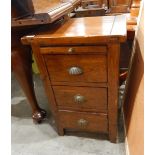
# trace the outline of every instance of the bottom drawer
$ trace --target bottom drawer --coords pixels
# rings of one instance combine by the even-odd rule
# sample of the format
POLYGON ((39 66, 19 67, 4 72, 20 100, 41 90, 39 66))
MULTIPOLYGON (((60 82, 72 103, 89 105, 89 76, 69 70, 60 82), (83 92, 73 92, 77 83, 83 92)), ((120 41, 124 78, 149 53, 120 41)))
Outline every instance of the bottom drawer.
POLYGON ((99 113, 88 113, 82 112, 64 111, 59 111, 59 126, 63 127, 61 128, 71 129, 75 129, 79 131, 83 131, 98 132, 108 132, 108 127, 107 114, 99 113))

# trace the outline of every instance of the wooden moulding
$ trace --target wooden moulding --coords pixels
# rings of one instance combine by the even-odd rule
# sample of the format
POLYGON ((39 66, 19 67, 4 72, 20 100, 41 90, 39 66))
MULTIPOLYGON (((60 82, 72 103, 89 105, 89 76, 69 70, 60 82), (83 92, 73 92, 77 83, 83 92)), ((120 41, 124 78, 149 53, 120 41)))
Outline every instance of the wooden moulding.
POLYGON ((71 4, 70 3, 65 6, 61 6, 63 7, 54 10, 48 13, 43 13, 35 14, 31 16, 26 17, 26 18, 15 20, 13 19, 11 22, 11 26, 13 27, 24 26, 35 25, 46 24, 51 23, 55 21, 61 17, 71 12, 72 8, 73 9, 71 4))
POLYGON ((98 53, 105 54, 107 53, 107 47, 105 46, 81 46, 83 47, 79 46, 68 46, 56 47, 52 46, 54 47, 50 46, 52 47, 41 47, 40 50, 41 54, 72 54, 70 55, 75 54, 83 54, 85 53, 90 54, 94 54, 98 53))
POLYGON ((77 45, 78 42, 78 45, 91 45, 95 43, 97 45, 101 45, 105 44, 109 42, 113 43, 118 42, 118 43, 126 41, 127 36, 126 35, 127 30, 126 27, 126 16, 124 15, 120 15, 118 16, 112 16, 94 17, 76 18, 68 20, 67 22, 63 24, 59 24, 55 25, 55 29, 54 27, 52 27, 44 31, 44 33, 40 32, 30 36, 26 36, 22 38, 22 43, 27 45, 32 43, 34 39, 41 45, 39 46, 50 46, 77 45), (96 21, 97 22, 91 30, 90 28, 91 22, 95 22, 96 21), (82 32, 80 28, 79 30, 80 24, 82 21, 83 23, 82 28, 83 26, 82 32), (96 30, 99 30, 97 34, 96 30), (70 29, 67 28, 70 27, 70 29))
MULTIPOLYGON (((26 16, 25 16, 18 18, 12 18, 11 22, 11 26, 13 27, 30 26, 35 25, 46 24, 51 23, 55 21, 61 17, 62 17, 68 14, 74 10, 74 8, 77 8, 80 3, 80 0, 71 0, 71 1, 64 3, 60 3, 60 1, 57 5, 53 5, 53 9, 51 4, 51 7, 50 9, 49 6, 47 11, 47 9, 43 7, 45 4, 45 6, 47 5, 46 3, 44 4, 43 5, 42 8, 34 8, 34 12, 31 13, 26 16)), ((51 2, 52 5, 53 2, 51 2)), ((37 6, 38 5, 34 6, 37 7, 37 6)))

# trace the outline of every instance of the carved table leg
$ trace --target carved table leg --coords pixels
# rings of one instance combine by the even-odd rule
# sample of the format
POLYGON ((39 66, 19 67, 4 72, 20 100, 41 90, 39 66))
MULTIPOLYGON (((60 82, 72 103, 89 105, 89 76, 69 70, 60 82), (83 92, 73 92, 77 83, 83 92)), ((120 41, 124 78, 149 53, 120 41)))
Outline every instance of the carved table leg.
POLYGON ((33 82, 32 73, 32 69, 31 65, 32 61, 32 56, 29 48, 27 47, 17 45, 19 46, 12 48, 11 61, 12 70, 13 70, 15 76, 23 90, 31 106, 32 110, 32 117, 35 123, 41 123, 46 117, 46 111, 40 108, 37 102, 35 95, 33 82))

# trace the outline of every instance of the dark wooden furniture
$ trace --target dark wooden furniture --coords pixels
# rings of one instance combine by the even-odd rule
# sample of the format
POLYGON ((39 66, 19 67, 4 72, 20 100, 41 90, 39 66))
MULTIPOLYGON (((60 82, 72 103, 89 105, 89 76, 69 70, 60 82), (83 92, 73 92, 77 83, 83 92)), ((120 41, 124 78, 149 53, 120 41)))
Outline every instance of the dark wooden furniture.
POLYGON ((144 6, 143 2, 140 10, 139 17, 138 29, 136 30, 136 34, 135 36, 133 49, 132 56, 130 60, 129 69, 129 73, 127 79, 125 93, 124 98, 124 102, 123 108, 125 123, 126 138, 129 150, 129 152, 133 155, 144 155, 144 6))
POLYGON ((129 63, 132 51, 132 46, 135 34, 135 32, 137 28, 137 18, 139 13, 140 3, 141 0, 118 0, 120 1, 112 0, 108 0, 109 8, 106 12, 106 15, 117 15, 122 14, 126 15, 127 19, 127 40, 126 42, 121 44, 120 62, 120 85, 125 81, 127 76, 129 63))
POLYGON ((81 4, 83 9, 85 9, 90 3, 94 3, 97 4, 98 7, 101 8, 103 4, 104 0, 82 0, 81 4))
POLYGON ((92 5, 90 6, 89 6, 85 9, 84 9, 81 7, 79 7, 79 8, 75 10, 75 17, 79 17, 77 18, 82 17, 87 17, 100 16, 104 16, 106 11, 105 8, 106 7, 98 8, 97 9, 96 5, 92 5))
POLYGON ((20 39, 23 36, 33 31, 39 27, 38 25, 40 25, 54 22, 55 21, 60 18, 63 18, 75 8, 79 5, 80 1, 81 0, 70 0, 69 2, 63 3, 62 3, 58 0, 52 0, 52 2, 49 0, 43 0, 45 1, 37 0, 12 0, 11 3, 11 15, 12 19, 11 24, 12 24, 11 35, 11 52, 12 50, 11 57, 11 63, 12 71, 13 71, 16 78, 20 84, 31 106, 32 110, 32 117, 35 122, 40 122, 46 117, 46 113, 45 110, 41 109, 38 104, 35 96, 34 87, 33 89, 32 67, 31 68, 32 61, 31 48, 22 45, 20 39))
POLYGON ((11 23, 12 27, 16 27, 38 25, 51 23, 63 16, 68 14, 71 12, 80 5, 81 1, 82 0, 69 0, 65 2, 58 0, 12 0, 12 12, 13 14, 16 13, 16 16, 12 16, 12 18, 11 23))
POLYGON ((125 13, 130 12, 130 7, 132 3, 132 0, 108 0, 109 6, 109 12, 112 13, 125 13))
MULTIPOLYGON (((12 27, 12 69, 16 77, 24 91, 31 106, 33 110, 33 118, 36 122, 40 122, 45 116, 45 111, 38 106, 33 87, 32 72, 31 65, 32 61, 31 50, 29 47, 25 47, 21 44, 20 39, 23 35, 25 35, 38 28, 38 24, 40 25, 50 23, 62 17, 63 18, 67 17, 66 15, 79 6, 81 0, 70 0, 65 3, 61 3, 57 0, 52 1, 48 0, 40 1, 42 0, 12 0, 11 3, 12 3, 11 7, 12 27)), ((128 39, 133 40, 136 27, 136 17, 138 13, 139 7, 139 0, 133 0, 131 7, 130 15, 127 21, 127 29, 128 29, 127 33, 128 39)), ((104 2, 109 9, 106 13, 106 15, 111 15, 114 13, 122 12, 125 13, 129 11, 121 8, 124 7, 124 4, 129 6, 125 8, 130 8, 130 0, 128 2, 124 0, 118 1, 117 2, 113 1, 113 3, 105 0, 104 2), (115 3, 119 4, 115 10, 111 11, 112 4, 117 4, 115 3), (123 10, 125 11, 118 11, 123 10)), ((128 61, 131 53, 127 52, 121 52, 121 61, 120 65, 124 67, 128 66, 128 61)), ((123 46, 123 49, 127 49, 126 46, 123 46)), ((123 80, 124 82, 124 77, 123 80)))
POLYGON ((106 16, 102 17, 93 17, 77 18, 71 19, 63 24, 58 22, 54 25, 49 25, 44 29, 40 29, 40 33, 33 33, 22 38, 22 43, 26 45, 31 45, 33 51, 40 71, 41 77, 44 82, 47 94, 51 107, 52 112, 55 118, 57 125, 59 134, 63 135, 65 129, 71 129, 83 131, 107 133, 111 142, 116 142, 117 132, 117 120, 118 98, 119 74, 119 65, 120 43, 126 41, 126 20, 125 16, 106 16), (92 23, 94 23, 92 28, 92 23))

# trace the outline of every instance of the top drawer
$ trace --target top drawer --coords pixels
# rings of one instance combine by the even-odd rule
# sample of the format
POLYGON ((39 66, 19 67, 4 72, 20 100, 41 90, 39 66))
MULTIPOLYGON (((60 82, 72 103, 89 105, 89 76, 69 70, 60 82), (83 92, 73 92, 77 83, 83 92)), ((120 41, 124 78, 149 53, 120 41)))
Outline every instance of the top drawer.
POLYGON ((88 53, 93 54, 100 53, 102 54, 107 52, 107 47, 105 46, 71 46, 67 47, 69 46, 66 46, 62 47, 44 47, 40 48, 41 55, 42 54, 86 54, 84 53, 90 54, 88 53))
POLYGON ((52 82, 88 82, 86 83, 93 82, 107 82, 107 59, 106 55, 102 54, 103 55, 96 54, 98 55, 94 55, 88 54, 90 55, 85 54, 77 55, 55 55, 49 54, 51 55, 46 54, 45 56, 44 54, 44 58, 49 75, 50 78, 52 82))

